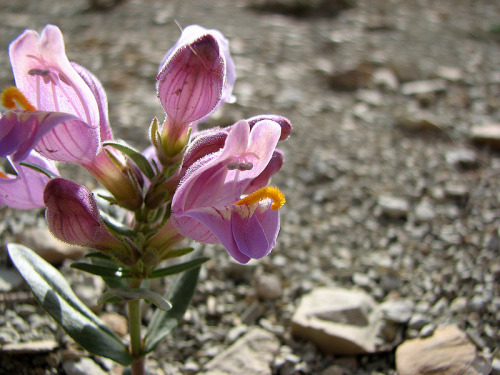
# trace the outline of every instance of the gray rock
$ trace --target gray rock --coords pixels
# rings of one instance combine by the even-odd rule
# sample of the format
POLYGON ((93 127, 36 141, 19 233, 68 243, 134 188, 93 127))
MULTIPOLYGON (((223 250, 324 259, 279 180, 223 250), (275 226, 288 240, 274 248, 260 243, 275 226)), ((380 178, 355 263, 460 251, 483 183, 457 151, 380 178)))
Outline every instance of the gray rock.
POLYGON ((421 375, 432 374, 453 375, 457 374, 472 375, 488 375, 491 367, 489 363, 477 353, 475 346, 467 339, 466 335, 455 326, 445 326, 437 329, 431 337, 408 340, 399 346, 396 351, 396 369, 400 375, 421 375))
POLYGON ((257 294, 260 298, 269 300, 276 299, 280 297, 282 293, 281 280, 277 275, 271 274, 264 274, 262 275, 257 275, 254 280, 255 288, 257 294))
POLYGON ((272 334, 260 328, 253 328, 236 342, 205 365, 204 370, 200 375, 211 375, 238 374, 259 375, 272 374, 271 368, 271 364, 280 346, 280 341, 272 334))
POLYGON ((489 146, 495 149, 500 149, 500 124, 490 124, 486 125, 477 126, 473 127, 470 133, 470 138, 472 142, 476 144, 481 145, 489 146))
POLYGON ((376 70, 373 75, 373 80, 376 85, 389 90, 393 91, 397 90, 399 86, 399 82, 397 77, 392 70, 384 68, 376 70))
POLYGON ((415 313, 410 319, 408 323, 408 327, 415 330, 419 331, 425 326, 431 322, 430 318, 426 315, 419 313, 415 313))
POLYGON ((453 82, 457 82, 462 80, 463 78, 463 74, 460 68, 456 67, 445 66, 441 66, 437 68, 436 72, 436 76, 447 81, 453 82))
POLYGON ((98 364, 91 359, 87 357, 83 357, 76 361, 63 361, 62 366, 67 375, 90 375, 88 374, 97 375, 105 375, 106 373, 98 364))
POLYGON ((392 322, 397 323, 403 324, 408 322, 412 316, 414 309, 415 305, 413 301, 406 299, 400 299, 398 300, 389 300, 384 302, 380 304, 380 308, 385 319, 392 322))
POLYGON ((333 287, 315 288, 310 294, 304 295, 292 318, 291 330, 294 336, 308 340, 312 342, 325 352, 336 354, 352 354, 373 353, 385 349, 388 345, 379 337, 384 337, 380 333, 383 327, 382 313, 371 296, 361 290, 352 290, 333 287))
POLYGON ((446 82, 441 79, 432 79, 434 80, 429 80, 413 81, 405 83, 401 86, 401 92, 405 95, 416 95, 432 93, 445 91, 446 87, 446 82))
POLYGON ((408 201, 402 198, 387 195, 383 195, 378 197, 377 204, 377 214, 380 216, 387 217, 393 219, 397 219, 406 218, 409 210, 409 205, 408 201))
POLYGON ((424 199, 418 203, 415 207, 415 219, 419 222, 427 222, 433 220, 436 216, 436 214, 432 205, 430 201, 426 199, 424 199))
POLYGON ((445 154, 445 158, 447 163, 455 167, 463 169, 473 169, 478 167, 479 163, 475 152, 471 150, 465 149, 458 149, 449 151, 445 154))
POLYGON ((9 292, 18 288, 24 284, 24 280, 20 275, 18 271, 14 269, 5 268, 1 267, 0 270, 0 292, 9 292))

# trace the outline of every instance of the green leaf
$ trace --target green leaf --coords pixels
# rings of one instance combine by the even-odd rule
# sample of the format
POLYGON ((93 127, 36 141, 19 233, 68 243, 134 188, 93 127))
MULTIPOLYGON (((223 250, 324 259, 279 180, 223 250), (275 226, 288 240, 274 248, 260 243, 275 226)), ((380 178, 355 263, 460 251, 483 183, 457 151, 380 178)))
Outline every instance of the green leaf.
POLYGON ((111 141, 102 142, 104 146, 110 146, 122 152, 131 158, 140 170, 145 174, 148 179, 152 179, 155 174, 148 160, 139 152, 128 145, 119 142, 111 141))
POLYGON ((47 169, 36 164, 24 161, 23 161, 19 163, 21 166, 27 167, 41 173, 45 175, 49 178, 55 178, 60 177, 55 174, 47 169))
POLYGON ((169 276, 184 272, 189 270, 200 266, 211 258, 201 257, 201 258, 197 258, 193 260, 171 266, 165 268, 154 270, 148 278, 157 278, 169 276))
POLYGON ((131 278, 132 276, 129 271, 118 266, 112 267, 114 266, 107 266, 103 265, 80 262, 74 263, 69 267, 79 270, 95 275, 103 277, 114 278, 131 278))
POLYGON ((169 334, 172 329, 176 327, 181 320, 185 313, 194 294, 197 285, 200 269, 200 267, 196 267, 175 277, 170 289, 166 296, 167 300, 171 301, 172 307, 169 311, 156 310, 148 326, 144 341, 145 341, 145 349, 144 353, 148 353, 154 350, 155 348, 164 337, 169 334))
POLYGON ((125 366, 133 362, 134 358, 129 354, 127 345, 115 334, 75 295, 70 286, 58 270, 44 260, 30 249, 20 244, 8 244, 8 251, 12 261, 31 289, 37 300, 40 304, 65 331, 71 337, 88 352, 111 359, 125 366))
POLYGON ((184 248, 171 250, 166 253, 162 258, 162 260, 164 260, 182 256, 190 253, 195 249, 190 247, 188 248, 184 248))
POLYGON ((136 237, 137 233, 134 230, 115 219, 109 215, 101 211, 100 216, 107 228, 111 232, 116 235, 121 236, 136 237))
POLYGON ((107 302, 115 302, 115 297, 119 297, 123 301, 141 300, 142 299, 156 306, 161 310, 168 310, 172 308, 172 306, 169 301, 159 294, 148 289, 142 288, 118 288, 116 289, 110 289, 103 294, 99 300, 100 304, 107 302))

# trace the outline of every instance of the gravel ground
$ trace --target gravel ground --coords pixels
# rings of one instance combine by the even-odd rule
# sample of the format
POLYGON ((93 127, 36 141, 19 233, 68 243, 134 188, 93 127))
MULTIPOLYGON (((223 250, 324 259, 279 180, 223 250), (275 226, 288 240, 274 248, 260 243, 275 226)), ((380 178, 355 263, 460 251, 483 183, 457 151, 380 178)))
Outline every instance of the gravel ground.
MULTIPOLYGON (((231 262, 219 246, 199 246, 214 259, 203 268, 201 283, 184 323, 156 352, 150 363, 169 374, 193 373, 255 324, 275 333, 282 344, 280 352, 287 360, 273 363, 273 374, 319 374, 333 364, 347 361, 350 374, 395 374, 394 351, 345 359, 320 353, 312 344, 291 338, 289 326, 300 297, 317 286, 332 285, 363 288, 379 302, 400 297, 414 302, 416 308, 404 334, 405 339, 427 334, 444 323, 456 323, 483 353, 493 353, 499 345, 500 297, 500 218, 500 155, 494 139, 475 145, 477 126, 500 123, 500 2, 482 0, 400 1, 391 0, 310 1, 321 8, 300 8, 298 0, 264 2, 255 0, 185 1, 135 0, 86 2, 78 0, 0 1, 0 88, 13 84, 6 49, 9 42, 27 28, 40 30, 47 23, 56 23, 64 32, 68 57, 93 71, 107 90, 114 134, 141 148, 146 146, 146 130, 153 116, 162 117, 154 86, 157 64, 179 35, 179 27, 195 23, 220 30, 229 38, 238 73, 234 92, 238 102, 224 107, 207 124, 224 125, 265 112, 286 115, 295 126, 291 138, 283 146, 287 160, 283 170, 273 181, 287 196, 278 244, 271 256, 243 268, 231 262)), ((66 374, 61 363, 77 351, 23 292, 23 287, 12 287, 25 302, 8 303, 13 294, 1 294, 5 311, 0 321, 2 343, 56 338, 61 345, 49 355, 0 356, 0 374, 17 369, 19 373, 66 374)), ((26 230, 43 224, 43 217, 1 208, 2 245, 13 239, 21 241, 26 230)), ((77 290, 91 295, 82 276, 68 270, 66 263, 63 268, 77 290)), ((68 168, 66 172, 92 185, 85 173, 68 168)), ((5 252, 0 253, 0 267, 9 268, 5 252)))

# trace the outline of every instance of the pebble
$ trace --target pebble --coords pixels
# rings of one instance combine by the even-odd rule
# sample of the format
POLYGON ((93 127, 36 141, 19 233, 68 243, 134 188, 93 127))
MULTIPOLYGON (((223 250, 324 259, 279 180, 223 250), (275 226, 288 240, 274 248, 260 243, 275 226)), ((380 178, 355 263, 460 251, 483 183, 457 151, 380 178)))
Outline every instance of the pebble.
POLYGON ((496 124, 491 124, 475 126, 472 129, 470 133, 470 138, 473 143, 480 145, 488 146, 499 151, 500 147, 500 124, 496 124))
POLYGON ((381 216, 393 219, 401 219, 406 218, 410 207, 408 201, 402 198, 388 195, 379 196, 377 200, 378 216, 381 216))
POLYGON ((17 289, 24 284, 24 280, 21 276, 18 271, 14 269, 1 267, 0 270, 0 292, 9 292, 17 289))
POLYGON ((411 318, 414 310, 415 305, 413 301, 406 299, 402 299, 398 300, 389 300, 384 302, 380 304, 380 308, 385 319, 395 323, 403 324, 408 322, 411 318))
POLYGON ((445 91, 446 87, 446 82, 441 79, 435 79, 431 80, 424 80, 407 82, 401 85, 401 91, 403 95, 416 95, 432 93, 445 91))
POLYGON ((261 298, 265 300, 272 300, 280 298, 282 294, 281 280, 277 275, 271 274, 264 274, 262 275, 257 275, 254 280, 255 287, 257 295, 261 298))
POLYGON ((90 375, 88 374, 97 375, 106 375, 106 372, 95 362, 91 359, 87 357, 83 357, 76 361, 63 361, 62 366, 67 375, 90 375))

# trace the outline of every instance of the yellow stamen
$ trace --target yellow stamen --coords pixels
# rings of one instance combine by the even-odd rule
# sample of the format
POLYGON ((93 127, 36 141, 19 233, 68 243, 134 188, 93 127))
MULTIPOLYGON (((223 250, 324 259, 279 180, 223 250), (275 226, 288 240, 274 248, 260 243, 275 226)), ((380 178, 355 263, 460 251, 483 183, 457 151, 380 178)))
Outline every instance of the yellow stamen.
POLYGON ((6 89, 1 93, 1 102, 2 106, 8 109, 15 109, 18 105, 26 110, 32 111, 36 109, 19 90, 15 87, 10 87, 6 89))
POLYGON ((272 210, 277 210, 283 206, 285 202, 285 195, 276 187, 272 187, 268 186, 260 189, 245 197, 237 202, 236 201, 236 205, 252 205, 262 200, 267 199, 271 199, 273 202, 271 206, 272 210))

